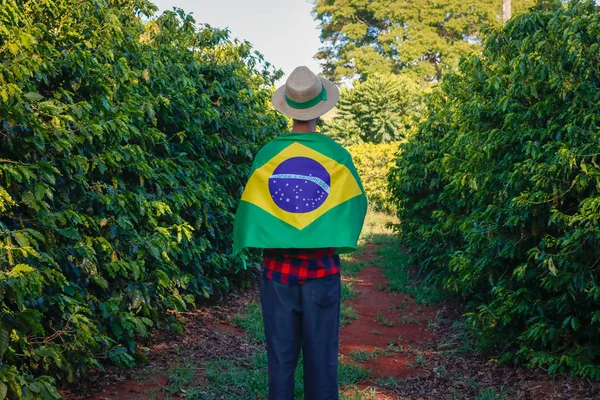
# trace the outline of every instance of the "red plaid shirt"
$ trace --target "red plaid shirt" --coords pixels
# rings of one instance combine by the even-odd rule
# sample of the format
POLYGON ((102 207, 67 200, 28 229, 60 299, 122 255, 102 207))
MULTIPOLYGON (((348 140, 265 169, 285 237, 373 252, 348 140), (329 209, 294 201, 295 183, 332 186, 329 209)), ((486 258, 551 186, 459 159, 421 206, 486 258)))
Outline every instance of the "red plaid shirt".
POLYGON ((335 248, 327 248, 325 249, 265 249, 263 253, 264 261, 264 265, 263 272, 267 278, 283 283, 292 284, 302 284, 310 280, 340 273, 340 257, 335 253, 335 248))

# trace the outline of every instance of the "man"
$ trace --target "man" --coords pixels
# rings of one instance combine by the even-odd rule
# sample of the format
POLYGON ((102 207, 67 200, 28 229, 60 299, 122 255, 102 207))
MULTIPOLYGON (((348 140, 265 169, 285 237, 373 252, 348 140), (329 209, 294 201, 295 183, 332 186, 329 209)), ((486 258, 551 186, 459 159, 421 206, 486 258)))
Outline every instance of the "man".
POLYGON ((236 215, 234 234, 234 253, 239 253, 244 248, 263 248, 264 259, 260 293, 267 347, 270 400, 294 400, 294 373, 301 349, 304 357, 304 395, 307 400, 338 400, 338 353, 341 292, 340 279, 340 253, 354 250, 364 221, 367 203, 363 188, 349 153, 328 137, 316 133, 317 119, 336 105, 340 90, 331 82, 317 76, 306 67, 298 67, 291 74, 284 85, 275 92, 272 99, 274 108, 293 119, 293 131, 280 136, 265 146, 257 155, 236 215))

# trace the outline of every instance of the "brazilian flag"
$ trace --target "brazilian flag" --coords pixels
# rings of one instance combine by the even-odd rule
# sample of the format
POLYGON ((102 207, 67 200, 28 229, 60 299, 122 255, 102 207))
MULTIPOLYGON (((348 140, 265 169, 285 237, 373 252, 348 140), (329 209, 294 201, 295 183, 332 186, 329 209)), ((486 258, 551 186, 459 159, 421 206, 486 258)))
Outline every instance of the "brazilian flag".
POLYGON ((355 249, 367 210, 367 201, 363 187, 349 153, 341 146, 328 137, 317 133, 288 133, 280 136, 262 148, 255 158, 251 174, 242 196, 236 215, 234 231, 234 255, 246 248, 336 248, 338 253, 350 252, 355 249))

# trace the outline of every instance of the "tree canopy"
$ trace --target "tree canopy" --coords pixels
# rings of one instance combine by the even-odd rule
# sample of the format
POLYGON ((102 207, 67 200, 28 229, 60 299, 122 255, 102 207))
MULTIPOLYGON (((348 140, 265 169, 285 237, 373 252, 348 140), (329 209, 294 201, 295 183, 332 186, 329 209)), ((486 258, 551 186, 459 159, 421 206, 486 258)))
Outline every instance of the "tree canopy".
MULTIPOLYGON (((414 78, 429 82, 439 81, 445 72, 456 68, 461 57, 469 52, 480 49, 482 30, 487 26, 496 26, 502 24, 502 0, 315 0, 313 13, 321 28, 321 39, 325 45, 316 55, 324 64, 324 74, 335 80, 359 78, 363 79, 375 73, 409 73, 414 78)), ((535 5, 535 0, 520 0, 513 3, 513 15, 527 10, 535 5)))
POLYGON ((337 115, 325 125, 322 131, 344 145, 366 143, 385 143, 405 138, 409 132, 416 126, 423 108, 422 89, 409 78, 401 76, 387 75, 372 76, 364 82, 357 82, 353 89, 342 89, 337 115))

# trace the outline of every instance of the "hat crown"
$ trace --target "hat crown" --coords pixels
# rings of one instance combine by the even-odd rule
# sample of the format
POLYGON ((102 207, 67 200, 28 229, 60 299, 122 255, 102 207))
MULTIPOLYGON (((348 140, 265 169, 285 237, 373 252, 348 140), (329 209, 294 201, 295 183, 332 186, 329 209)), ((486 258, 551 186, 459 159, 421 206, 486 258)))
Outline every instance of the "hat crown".
POLYGON ((323 88, 322 82, 317 75, 304 66, 295 68, 286 81, 285 95, 292 101, 300 103, 308 101, 318 96, 322 92, 323 88))

